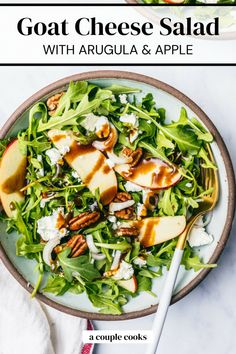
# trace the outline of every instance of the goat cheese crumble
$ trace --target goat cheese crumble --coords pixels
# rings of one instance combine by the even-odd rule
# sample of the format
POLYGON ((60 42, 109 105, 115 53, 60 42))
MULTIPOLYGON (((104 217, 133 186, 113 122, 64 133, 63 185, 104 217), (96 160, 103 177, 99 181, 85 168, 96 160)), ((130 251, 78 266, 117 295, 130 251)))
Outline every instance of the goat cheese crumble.
POLYGON ((48 150, 47 150, 45 154, 48 156, 52 165, 56 165, 62 158, 62 156, 58 149, 56 148, 52 148, 48 150))
POLYGON ((134 270, 131 264, 128 263, 124 261, 122 261, 118 270, 114 276, 112 277, 116 280, 122 280, 122 279, 126 280, 130 279, 133 275, 134 274, 134 270))
POLYGON ((121 103, 123 104, 127 104, 128 103, 127 99, 127 95, 125 94, 120 94, 119 97, 121 103))
POLYGON ((67 232, 65 228, 60 228, 62 218, 64 218, 64 213, 63 208, 57 208, 59 209, 53 211, 53 214, 49 216, 45 216, 41 218, 37 221, 37 232, 41 237, 44 241, 48 241, 57 237, 57 238, 61 238, 65 236, 67 232))
POLYGON ((138 117, 133 113, 129 114, 126 114, 121 116, 120 119, 121 122, 127 124, 131 125, 135 127, 138 127, 138 117))
POLYGON ((98 116, 92 113, 90 113, 85 115, 85 119, 80 123, 85 129, 89 131, 99 133, 97 132, 103 131, 104 127, 105 127, 110 124, 106 116, 98 116))
POLYGON ((39 168, 38 172, 38 176, 41 177, 45 176, 44 175, 43 161, 42 156, 42 155, 37 155, 37 159, 41 166, 41 168, 39 168))
POLYGON ((145 266, 147 262, 146 261, 146 260, 141 257, 138 257, 134 259, 133 263, 141 268, 141 267, 145 266))
POLYGON ((202 246, 207 245, 213 242, 213 236, 207 233, 204 227, 199 227, 193 226, 193 227, 188 238, 188 242, 191 247, 198 247, 202 246))
POLYGON ((72 177, 78 180, 78 182, 81 182, 81 179, 77 172, 74 170, 73 172, 72 170, 72 174, 71 172, 72 177))
POLYGON ((143 190, 144 189, 140 186, 129 181, 127 181, 124 185, 125 188, 127 192, 138 192, 143 190))
POLYGON ((137 204, 137 217, 139 218, 143 217, 147 215, 147 210, 144 204, 138 203, 137 204))

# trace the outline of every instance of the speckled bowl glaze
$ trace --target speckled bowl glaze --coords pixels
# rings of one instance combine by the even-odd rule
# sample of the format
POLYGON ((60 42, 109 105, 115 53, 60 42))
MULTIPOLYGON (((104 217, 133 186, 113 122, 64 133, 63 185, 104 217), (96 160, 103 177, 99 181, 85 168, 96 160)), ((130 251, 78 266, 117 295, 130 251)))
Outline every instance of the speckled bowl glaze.
MULTIPOLYGON (((235 190, 235 182, 232 164, 226 147, 219 133, 213 123, 199 107, 190 99, 182 93, 167 84, 149 77, 134 73, 119 71, 94 71, 71 76, 58 81, 44 88, 32 96, 17 109, 8 120, 0 132, 0 137, 9 136, 14 136, 20 129, 27 128, 28 122, 28 113, 30 108, 35 102, 46 99, 51 95, 64 89, 71 80, 85 80, 103 86, 108 86, 113 83, 140 88, 143 92, 136 94, 138 100, 147 93, 151 92, 159 106, 165 107, 168 121, 176 119, 182 106, 186 108, 189 116, 198 118, 213 135, 215 140, 211 146, 218 166, 221 193, 220 198, 208 228, 208 232, 214 235, 214 242, 210 245, 202 247, 197 251, 205 262, 216 263, 224 248, 230 232, 234 214, 235 190)), ((76 295, 69 293, 59 297, 49 294, 38 293, 37 298, 47 304, 59 310, 72 315, 97 320, 125 320, 148 315, 156 311, 158 304, 158 298, 153 297, 146 293, 142 293, 128 302, 124 307, 124 313, 118 316, 102 314, 89 302, 86 294, 76 295)), ((0 222, 0 256, 6 267, 21 285, 31 293, 32 287, 26 284, 35 284, 36 276, 34 271, 35 261, 15 256, 15 244, 18 234, 6 234, 6 223, 0 222)), ((210 270, 205 269, 198 272, 186 271, 181 268, 178 276, 172 301, 173 304, 188 294, 206 277, 210 270)), ((153 291, 159 296, 164 281, 164 277, 153 281, 153 291)))

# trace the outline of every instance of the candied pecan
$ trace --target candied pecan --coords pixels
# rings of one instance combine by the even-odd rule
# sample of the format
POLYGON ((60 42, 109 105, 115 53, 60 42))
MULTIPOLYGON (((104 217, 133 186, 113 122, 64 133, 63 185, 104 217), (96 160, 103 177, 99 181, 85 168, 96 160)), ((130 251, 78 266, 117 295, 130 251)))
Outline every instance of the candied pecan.
POLYGON ((140 232, 139 232, 138 228, 134 227, 136 226, 131 226, 129 227, 123 227, 119 228, 116 232, 117 236, 135 236, 135 237, 139 235, 140 232))
MULTIPOLYGON (((119 211, 116 211, 114 214, 119 218, 127 220, 130 220, 134 218, 134 207, 132 206, 129 207, 119 211)), ((113 202, 124 202, 128 200, 131 200, 132 198, 130 194, 126 192, 119 192, 114 199, 113 202)))
POLYGON ((131 200, 132 198, 130 194, 126 192, 121 192, 117 193, 117 194, 113 200, 113 202, 124 202, 128 200, 131 200))
POLYGON ((68 212, 65 216, 65 221, 66 225, 68 225, 70 220, 73 218, 73 211, 68 212))
POLYGON ((118 211, 115 212, 115 215, 119 218, 126 220, 131 220, 133 219, 135 215, 134 214, 134 209, 131 205, 131 207, 118 211))
POLYGON ((88 247, 83 235, 79 234, 77 235, 73 235, 71 239, 67 242, 66 246, 71 248, 71 257, 77 257, 85 252, 88 247))
POLYGON ((125 157, 130 157, 131 159, 130 165, 133 167, 137 165, 139 162, 141 158, 143 153, 142 148, 137 148, 137 149, 133 151, 130 149, 126 147, 122 150, 123 155, 127 156, 125 157))
POLYGON ((90 226, 88 225, 95 223, 100 217, 100 213, 96 211, 91 213, 89 212, 84 212, 71 219, 69 222, 69 226, 70 230, 75 231, 76 231, 85 227, 90 226))
POLYGON ((47 106, 49 111, 49 115, 51 115, 51 116, 55 113, 59 103, 60 98, 64 95, 64 92, 63 92, 56 94, 48 99, 47 102, 47 106))

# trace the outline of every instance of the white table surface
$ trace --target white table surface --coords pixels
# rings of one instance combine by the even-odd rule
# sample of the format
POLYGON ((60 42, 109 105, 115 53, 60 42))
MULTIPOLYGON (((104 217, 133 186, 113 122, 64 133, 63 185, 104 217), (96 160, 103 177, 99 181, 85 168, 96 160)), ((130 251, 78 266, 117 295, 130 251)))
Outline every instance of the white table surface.
MULTIPOLYGON (((179 353, 184 354, 236 354, 236 306, 235 302, 236 282, 236 246, 235 237, 236 227, 234 226, 226 248, 219 262, 219 267, 210 273, 206 279, 190 294, 178 303, 171 307, 159 348, 159 354, 179 353)), ((202 107, 212 120, 220 132, 226 143, 235 164, 236 156, 236 67, 123 67, 117 69, 137 72, 155 77, 172 85, 186 94, 202 107)), ((52 82, 65 76, 84 71, 88 71, 92 68, 82 67, 0 67, 1 84, 0 107, 0 124, 2 125, 18 105, 39 89, 52 82)), ((70 339, 68 335, 63 335, 63 326, 67 334, 75 319, 47 307, 46 311, 51 325, 52 337, 56 354, 73 354, 66 351, 66 342, 70 339)), ((152 315, 144 318, 122 322, 95 322, 95 328, 100 329, 151 329, 152 315)), ((128 354, 133 353, 140 354, 144 353, 145 345, 116 345, 98 345, 95 350, 95 354, 128 354)))

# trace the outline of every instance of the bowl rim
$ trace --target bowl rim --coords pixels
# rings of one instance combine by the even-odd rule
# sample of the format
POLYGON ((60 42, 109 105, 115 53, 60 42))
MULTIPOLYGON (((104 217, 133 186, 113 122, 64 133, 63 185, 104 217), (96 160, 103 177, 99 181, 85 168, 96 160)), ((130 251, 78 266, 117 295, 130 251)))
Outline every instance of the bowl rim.
MULTIPOLYGON (((6 122, 0 131, 0 138, 4 137, 17 120, 28 109, 37 101, 46 96, 61 89, 71 81, 103 79, 127 79, 136 82, 147 84, 157 89, 162 90, 175 97, 192 110, 203 122, 212 133, 221 153, 226 169, 228 183, 229 193, 227 211, 227 217, 221 237, 209 261, 209 262, 214 263, 218 260, 225 246, 229 236, 233 221, 235 208, 235 178, 232 163, 226 146, 216 127, 200 107, 184 94, 178 90, 162 81, 140 74, 133 72, 109 70, 92 71, 71 75, 57 81, 41 89, 30 97, 23 103, 19 106, 6 122)), ((74 309, 48 298, 40 293, 36 294, 37 299, 54 308, 60 311, 75 316, 95 320, 104 320, 108 321, 133 319, 149 315, 156 312, 158 305, 153 305, 144 309, 118 315, 110 315, 90 312, 74 309)), ((8 270, 13 276, 30 294, 33 290, 32 286, 29 286, 27 281, 20 273, 11 262, 0 242, 0 258, 8 270)), ((188 294, 208 275, 211 269, 202 269, 198 275, 176 294, 172 298, 171 304, 177 302, 188 294)))

